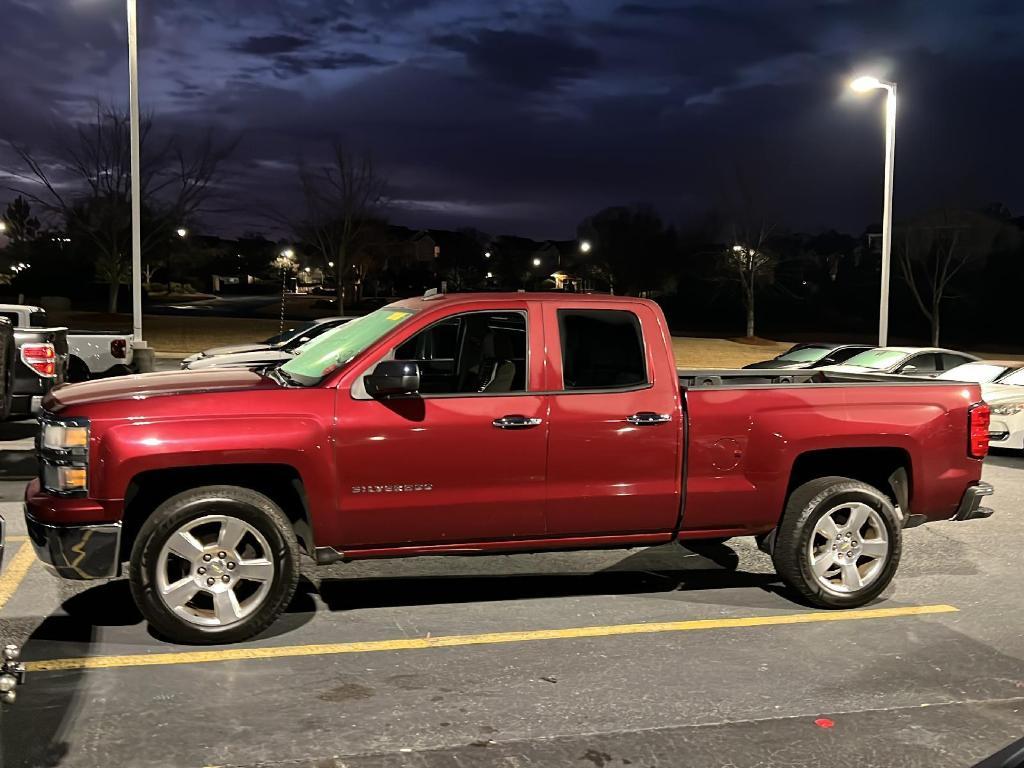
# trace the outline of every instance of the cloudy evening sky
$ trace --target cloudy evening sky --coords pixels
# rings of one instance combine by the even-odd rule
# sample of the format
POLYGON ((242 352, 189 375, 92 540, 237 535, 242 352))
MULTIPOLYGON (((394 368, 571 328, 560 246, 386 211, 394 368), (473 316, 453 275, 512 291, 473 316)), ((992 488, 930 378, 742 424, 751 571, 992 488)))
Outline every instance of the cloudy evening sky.
MULTIPOLYGON (((844 87, 850 73, 866 68, 898 81, 902 100, 897 145, 897 218, 932 205, 999 201, 1024 214, 1021 178, 1024 108, 1024 2, 893 0, 882 2, 727 0, 692 2, 599 0, 141 0, 142 104, 166 126, 197 135, 206 129, 242 137, 225 189, 245 210, 206 224, 219 232, 260 227, 264 205, 289 206, 298 159, 319 160, 333 137, 371 151, 391 181, 391 220, 413 226, 476 226, 489 231, 545 237, 571 237, 580 218, 606 205, 650 201, 669 219, 682 220, 714 206, 740 168, 773 216, 791 227, 812 231, 833 226, 856 232, 880 216, 882 158, 882 96, 854 97, 844 87)), ((123 0, 2 0, 0 139, 44 146, 55 124, 87 117, 95 101, 127 103, 127 70, 123 0)), ((0 170, 11 167, 9 154, 0 146, 0 170)))

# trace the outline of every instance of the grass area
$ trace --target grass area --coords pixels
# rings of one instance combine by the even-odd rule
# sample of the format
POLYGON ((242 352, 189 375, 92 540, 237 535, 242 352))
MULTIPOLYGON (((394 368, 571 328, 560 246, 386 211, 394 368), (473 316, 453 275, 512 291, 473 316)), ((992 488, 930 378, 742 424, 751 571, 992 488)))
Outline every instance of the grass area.
POLYGON ((789 348, 792 343, 762 340, 755 345, 746 340, 736 340, 712 338, 673 337, 673 347, 677 368, 736 368, 751 363, 772 358, 789 348))

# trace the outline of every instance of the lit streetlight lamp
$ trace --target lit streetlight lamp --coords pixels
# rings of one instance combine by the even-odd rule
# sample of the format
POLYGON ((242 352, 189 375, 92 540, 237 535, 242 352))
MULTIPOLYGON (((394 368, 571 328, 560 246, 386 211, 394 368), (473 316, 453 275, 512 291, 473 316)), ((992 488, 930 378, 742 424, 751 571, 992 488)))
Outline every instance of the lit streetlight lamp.
POLYGON ((850 82, 851 90, 861 93, 877 90, 886 90, 885 153, 882 233, 881 286, 879 316, 879 346, 886 346, 888 333, 888 316, 892 227, 892 209, 895 131, 897 91, 896 83, 882 80, 872 76, 860 76, 850 82))
POLYGON ((6 233, 7 227, 6 221, 0 220, 0 234, 2 234, 6 233))
POLYGON ((486 251, 484 254, 484 256, 486 259, 490 259, 492 255, 490 251, 486 251))
POLYGON ((187 228, 182 227, 176 228, 176 235, 180 238, 185 238, 188 234, 187 228))
POLYGON ((592 248, 592 243, 588 240, 582 240, 579 244, 579 248, 580 252, 585 254, 590 252, 592 248))
POLYGON ((535 257, 532 262, 533 266, 537 267, 541 266, 541 260, 539 257, 535 257))

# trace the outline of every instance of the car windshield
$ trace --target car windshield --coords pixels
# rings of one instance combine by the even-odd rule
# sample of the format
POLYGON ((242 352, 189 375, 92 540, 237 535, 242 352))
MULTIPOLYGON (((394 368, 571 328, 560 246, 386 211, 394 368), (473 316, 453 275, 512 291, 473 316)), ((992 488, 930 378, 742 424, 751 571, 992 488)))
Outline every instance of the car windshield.
POLYGON ((776 358, 778 361, 793 362, 816 362, 825 356, 831 349, 830 347, 824 347, 812 346, 791 350, 776 358))
POLYGON ((308 329, 313 327, 316 323, 312 322, 307 322, 288 329, 285 331, 265 339, 262 343, 272 346, 279 344, 288 340, 308 329))
POLYGON ((876 349, 872 349, 860 353, 848 359, 843 365, 879 370, 886 369, 898 363, 902 360, 907 357, 907 353, 899 350, 876 349))
POLYGON ((1016 370, 1009 374, 998 380, 998 384, 1020 385, 1024 385, 1024 368, 1016 370))
POLYGON ((411 309, 386 307, 333 329, 297 349, 297 355, 279 368, 288 379, 305 386, 313 386, 330 373, 345 364, 376 341, 410 318, 415 313, 411 309))
POLYGON ((964 382, 983 383, 993 382, 1006 372, 1006 366, 984 363, 967 363, 955 367, 940 374, 937 378, 947 380, 964 382))

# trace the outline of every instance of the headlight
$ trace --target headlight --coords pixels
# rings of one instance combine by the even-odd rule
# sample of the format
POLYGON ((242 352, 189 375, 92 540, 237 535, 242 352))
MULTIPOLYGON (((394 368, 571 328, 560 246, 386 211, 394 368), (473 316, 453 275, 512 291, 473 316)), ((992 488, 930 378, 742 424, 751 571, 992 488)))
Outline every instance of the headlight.
POLYGON ((45 489, 59 493, 78 493, 87 491, 87 471, 86 467, 55 465, 48 463, 43 463, 42 481, 45 489))
POLYGON ((39 442, 40 478, 44 490, 59 495, 85 495, 88 489, 88 463, 90 428, 88 420, 79 418, 60 420, 46 414, 42 418, 39 442))
POLYGON ((1015 415, 1024 411, 1024 403, 1020 402, 1010 402, 991 405, 991 413, 995 416, 1008 416, 1015 415))
POLYGON ((80 425, 68 425, 52 423, 44 423, 42 437, 42 447, 46 449, 65 451, 76 449, 88 449, 89 430, 88 426, 80 425))

